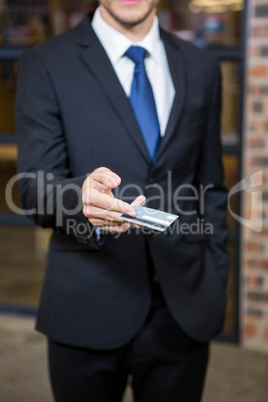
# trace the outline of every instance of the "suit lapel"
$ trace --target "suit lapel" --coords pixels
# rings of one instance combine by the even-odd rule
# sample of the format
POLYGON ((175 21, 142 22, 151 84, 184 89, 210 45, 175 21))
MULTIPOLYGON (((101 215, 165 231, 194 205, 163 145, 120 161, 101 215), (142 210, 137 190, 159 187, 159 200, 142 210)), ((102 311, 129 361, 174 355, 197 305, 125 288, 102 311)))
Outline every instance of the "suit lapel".
POLYGON ((150 158, 143 137, 128 99, 125 93, 109 59, 106 53, 94 32, 91 26, 89 16, 86 16, 78 26, 73 30, 79 47, 79 54, 81 58, 108 97, 111 104, 118 116, 124 124, 127 131, 147 162, 151 163, 150 158))
POLYGON ((166 149, 167 145, 169 144, 173 134, 175 133, 175 129, 181 115, 184 103, 185 93, 185 77, 184 66, 182 56, 179 45, 172 35, 166 32, 161 29, 161 37, 163 41, 165 48, 166 52, 171 75, 173 82, 175 90, 175 96, 167 126, 164 137, 162 138, 159 149, 157 159, 161 156, 166 149))
MULTIPOLYGON (((79 49, 79 55, 109 99, 112 106, 120 119, 123 123, 127 131, 147 162, 147 164, 152 164, 141 132, 129 101, 121 85, 110 61, 106 53, 91 26, 90 19, 92 15, 88 14, 77 27, 73 30, 79 49)), ((156 162, 166 149, 169 144, 178 122, 183 108, 185 93, 185 86, 184 67, 181 52, 178 43, 171 34, 166 32, 161 29, 160 33, 164 44, 171 74, 175 90, 175 96, 165 134, 161 141, 156 162)))

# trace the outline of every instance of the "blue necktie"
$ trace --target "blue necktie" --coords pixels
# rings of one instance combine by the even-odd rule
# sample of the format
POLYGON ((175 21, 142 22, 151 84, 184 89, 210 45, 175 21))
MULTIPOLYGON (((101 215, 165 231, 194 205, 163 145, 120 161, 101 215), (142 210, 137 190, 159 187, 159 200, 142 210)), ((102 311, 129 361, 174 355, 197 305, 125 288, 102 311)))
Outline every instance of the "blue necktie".
POLYGON ((135 63, 135 67, 131 89, 130 102, 146 144, 150 156, 153 163, 155 162, 160 140, 160 130, 156 107, 153 93, 151 85, 146 73, 144 61, 147 52, 144 48, 137 46, 131 46, 125 54, 129 58, 135 63))

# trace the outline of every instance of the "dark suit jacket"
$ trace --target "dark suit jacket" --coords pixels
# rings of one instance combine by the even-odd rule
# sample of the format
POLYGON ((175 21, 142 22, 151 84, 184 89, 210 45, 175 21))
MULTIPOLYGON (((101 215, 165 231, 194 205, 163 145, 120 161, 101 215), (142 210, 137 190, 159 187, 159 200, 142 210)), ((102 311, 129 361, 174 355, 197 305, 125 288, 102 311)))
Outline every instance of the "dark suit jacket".
MULTIPOLYGON (((161 143, 156 163, 152 167, 142 136, 128 100, 105 52, 92 29, 89 14, 77 27, 26 52, 20 61, 16 110, 19 156, 18 161, 19 171, 33 174, 20 180, 20 193, 23 207, 28 210, 39 208, 39 213, 31 213, 31 217, 38 225, 55 229, 49 247, 46 274, 38 314, 37 329, 58 341, 79 346, 102 349, 115 348, 129 341, 141 328, 150 307, 151 297, 145 256, 147 243, 169 308, 177 323, 192 337, 200 341, 208 341, 222 330, 225 307, 224 287, 227 279, 228 257, 226 250, 227 230, 225 220, 226 191, 222 185, 223 175, 219 129, 220 121, 221 86, 219 65, 213 55, 161 30, 176 94, 174 103, 164 138, 161 143), (122 186, 134 184, 140 187, 148 198, 159 195, 158 185, 163 188, 164 202, 160 207, 157 197, 148 205, 177 213, 173 197, 175 191, 180 185, 213 186, 205 192, 205 212, 203 216, 192 192, 184 186, 183 195, 188 198, 177 202, 183 211, 197 210, 194 215, 182 214, 173 231, 159 234, 146 234, 133 230, 118 237, 108 233, 103 245, 99 246, 91 234, 92 228, 83 215, 81 205, 70 216, 66 211, 76 206, 79 198, 71 186, 76 185, 80 188, 88 173, 101 166, 108 167, 122 178, 122 186), (181 231, 183 223, 191 224, 202 218, 214 226, 214 235, 187 233, 181 231), (61 216, 55 207, 62 197, 66 210, 61 216), (37 193, 38 182, 43 184, 37 193), (53 201, 54 205, 46 206, 53 201)), ((134 187, 130 185, 125 195, 135 198, 138 194, 134 187)))

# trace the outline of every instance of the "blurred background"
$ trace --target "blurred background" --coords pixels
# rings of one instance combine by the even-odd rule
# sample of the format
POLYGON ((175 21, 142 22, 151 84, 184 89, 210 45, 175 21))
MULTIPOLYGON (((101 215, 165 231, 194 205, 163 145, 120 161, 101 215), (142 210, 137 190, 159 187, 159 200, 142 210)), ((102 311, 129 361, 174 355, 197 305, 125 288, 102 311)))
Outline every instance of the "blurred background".
MULTIPOLYGON (((231 266, 227 292, 228 301, 224 332, 214 345, 205 398, 211 402, 227 401, 262 402, 267 401, 268 385, 263 376, 268 366, 268 177, 268 0, 160 0, 159 19, 165 29, 214 53, 220 59, 223 79, 223 104, 221 132, 224 155, 225 183, 229 189, 242 180, 241 191, 233 193, 230 199, 228 218, 230 229, 229 247, 231 258, 231 266)), ((32 330, 45 268, 45 257, 50 231, 36 228, 24 217, 11 211, 5 200, 6 185, 16 173, 16 145, 14 109, 17 69, 20 56, 28 47, 33 46, 76 25, 87 11, 94 9, 98 3, 94 0, 0 0, 0 231, 0 354, 5 357, 0 363, 0 401, 49 401, 50 396, 42 368, 45 363, 44 339, 32 330), (23 367, 16 371, 15 364, 23 367), (25 349, 29 360, 24 356, 25 349)), ((12 190, 14 204, 19 207, 16 184, 12 190)))

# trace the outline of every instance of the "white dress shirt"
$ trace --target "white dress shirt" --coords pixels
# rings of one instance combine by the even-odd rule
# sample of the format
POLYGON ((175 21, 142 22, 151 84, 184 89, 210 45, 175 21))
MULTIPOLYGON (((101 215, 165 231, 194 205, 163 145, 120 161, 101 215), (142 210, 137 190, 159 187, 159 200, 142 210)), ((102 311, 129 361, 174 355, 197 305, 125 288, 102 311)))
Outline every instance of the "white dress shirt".
POLYGON ((160 127, 161 136, 164 136, 175 95, 175 91, 170 72, 164 45, 160 37, 158 18, 155 15, 152 27, 146 36, 140 41, 134 43, 124 35, 109 25, 102 17, 100 7, 95 12, 92 23, 92 27, 105 50, 109 58, 121 84, 127 96, 130 96, 132 80, 135 66, 134 62, 124 55, 128 48, 133 45, 142 47, 146 49, 149 55, 145 59, 145 68, 153 90, 158 116, 160 127))

